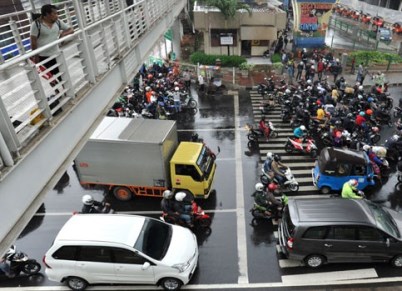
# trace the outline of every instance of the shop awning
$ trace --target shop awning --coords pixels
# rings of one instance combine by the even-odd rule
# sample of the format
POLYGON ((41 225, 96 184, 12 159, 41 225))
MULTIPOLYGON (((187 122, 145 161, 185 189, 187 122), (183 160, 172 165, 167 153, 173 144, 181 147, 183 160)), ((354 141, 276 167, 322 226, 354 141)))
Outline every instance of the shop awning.
POLYGON ((241 26, 240 29, 240 34, 241 40, 276 40, 277 38, 277 28, 272 26, 241 26))

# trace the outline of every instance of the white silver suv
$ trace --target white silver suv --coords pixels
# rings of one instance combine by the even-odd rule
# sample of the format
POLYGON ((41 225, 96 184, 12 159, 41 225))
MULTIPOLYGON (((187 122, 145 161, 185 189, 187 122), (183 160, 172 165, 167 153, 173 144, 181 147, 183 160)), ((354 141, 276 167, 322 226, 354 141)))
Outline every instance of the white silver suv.
POLYGON ((73 290, 84 290, 89 284, 153 284, 160 285, 166 290, 178 290, 183 284, 187 284, 191 278, 197 266, 198 258, 198 247, 195 235, 189 230, 179 226, 171 225, 155 219, 141 216, 113 214, 78 214, 71 217, 62 228, 55 239, 53 244, 46 254, 43 260, 46 266, 46 274, 51 281, 65 282, 73 290))

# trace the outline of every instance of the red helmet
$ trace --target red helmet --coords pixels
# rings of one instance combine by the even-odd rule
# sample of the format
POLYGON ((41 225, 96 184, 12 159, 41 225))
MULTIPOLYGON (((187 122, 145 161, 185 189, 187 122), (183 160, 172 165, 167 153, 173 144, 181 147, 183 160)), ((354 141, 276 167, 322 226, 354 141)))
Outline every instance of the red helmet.
POLYGON ((317 105, 321 105, 321 101, 319 100, 317 100, 316 103, 317 105))
POLYGON ((366 112, 367 115, 372 115, 373 113, 373 111, 371 109, 367 109, 366 112))
POLYGON ((268 190, 272 192, 276 190, 278 187, 276 184, 272 183, 271 182, 268 186, 268 190))
POLYGON ((335 137, 336 135, 337 138, 341 138, 342 136, 342 132, 340 131, 336 131, 335 137))
POLYGON ((153 75, 152 74, 148 74, 147 78, 150 79, 154 78, 153 77, 153 75))

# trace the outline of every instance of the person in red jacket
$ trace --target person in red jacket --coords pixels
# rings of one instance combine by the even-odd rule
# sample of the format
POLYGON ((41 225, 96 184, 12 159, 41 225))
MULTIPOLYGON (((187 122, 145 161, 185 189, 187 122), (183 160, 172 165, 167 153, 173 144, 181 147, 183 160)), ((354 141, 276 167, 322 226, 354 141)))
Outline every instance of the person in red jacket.
POLYGON ((317 64, 317 73, 319 81, 321 81, 323 72, 324 72, 325 66, 324 61, 323 63, 322 59, 320 59, 317 64))
POLYGON ((268 125, 266 121, 265 116, 263 116, 260 121, 259 124, 259 128, 264 134, 267 140, 269 139, 270 131, 269 125, 268 125))
POLYGON ((356 125, 360 127, 364 127, 365 123, 366 123, 365 114, 362 110, 356 117, 355 121, 356 125))

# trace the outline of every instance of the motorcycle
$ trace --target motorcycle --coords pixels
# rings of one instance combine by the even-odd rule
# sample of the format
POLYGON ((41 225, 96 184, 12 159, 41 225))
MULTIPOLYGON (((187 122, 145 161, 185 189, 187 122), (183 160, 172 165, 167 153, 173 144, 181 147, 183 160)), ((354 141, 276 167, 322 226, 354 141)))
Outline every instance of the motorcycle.
MULTIPOLYGON (((212 221, 209 215, 205 213, 205 212, 197 203, 193 201, 191 205, 192 212, 191 210, 192 224, 193 224, 195 228, 210 228, 212 221)), ((164 212, 163 212, 161 217, 160 218, 161 220, 171 224, 179 225, 184 227, 188 227, 187 223, 184 222, 180 217, 176 216, 169 215, 168 213, 164 212)))
MULTIPOLYGON (((258 139, 261 138, 265 137, 264 133, 259 129, 255 129, 253 125, 249 124, 246 124, 246 128, 248 131, 247 137, 249 141, 248 146, 251 147, 251 144, 249 143, 254 143, 258 142, 258 139)), ((272 122, 268 121, 268 125, 270 129, 269 139, 270 138, 275 138, 278 136, 278 132, 272 122)))
POLYGON ((262 173, 260 177, 260 180, 262 184, 267 185, 272 182, 279 186, 284 191, 288 190, 292 192, 297 192, 299 189, 299 185, 291 171, 290 168, 286 168, 284 172, 285 178, 286 176, 286 181, 282 184, 281 185, 277 179, 276 179, 274 174, 272 171, 268 172, 264 171, 264 166, 262 166, 262 173))
POLYGON ((288 153, 309 153, 312 158, 316 158, 318 154, 318 150, 313 138, 309 136, 306 136, 303 140, 303 141, 299 140, 295 140, 289 137, 287 142, 285 145, 285 151, 288 153), (306 141, 306 143, 303 142, 306 141))
MULTIPOLYGON (((12 245, 9 250, 7 254, 7 259, 10 263, 10 272, 16 276, 21 275, 19 274, 23 273, 30 276, 30 275, 34 275, 38 273, 41 269, 41 265, 34 259, 29 259, 29 258, 26 253, 16 251, 16 246, 12 245)), ((0 270, 0 275, 2 276, 6 276, 6 274, 0 270)))
MULTIPOLYGON (((80 213, 83 214, 92 214, 96 213, 109 214, 114 214, 115 212, 115 210, 111 208, 111 206, 110 204, 106 202, 102 202, 101 205, 97 206, 98 205, 83 205, 83 207, 80 213)), ((72 214, 76 214, 79 212, 75 212, 72 214)))
POLYGON ((283 209, 286 205, 288 201, 288 197, 284 194, 280 197, 280 201, 282 205, 283 206, 279 207, 275 205, 269 205, 267 208, 258 204, 258 203, 254 202, 253 207, 250 211, 253 217, 251 224, 255 226, 256 225, 258 224, 258 220, 268 220, 281 218, 283 209))
POLYGON ((275 109, 275 101, 272 95, 270 94, 268 98, 268 102, 264 101, 261 102, 259 108, 260 109, 262 114, 267 114, 271 111, 275 109))

